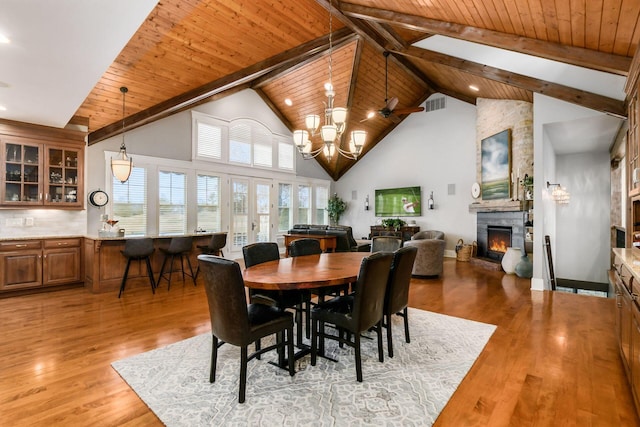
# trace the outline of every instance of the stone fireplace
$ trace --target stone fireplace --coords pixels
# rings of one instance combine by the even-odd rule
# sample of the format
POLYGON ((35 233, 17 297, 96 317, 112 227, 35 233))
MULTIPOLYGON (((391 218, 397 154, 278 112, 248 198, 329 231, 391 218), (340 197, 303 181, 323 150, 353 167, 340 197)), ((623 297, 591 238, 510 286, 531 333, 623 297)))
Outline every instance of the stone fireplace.
POLYGON ((507 247, 515 247, 524 250, 525 238, 525 211, 509 211, 501 212, 477 212, 477 235, 478 257, 487 258, 496 261, 501 261, 507 247))

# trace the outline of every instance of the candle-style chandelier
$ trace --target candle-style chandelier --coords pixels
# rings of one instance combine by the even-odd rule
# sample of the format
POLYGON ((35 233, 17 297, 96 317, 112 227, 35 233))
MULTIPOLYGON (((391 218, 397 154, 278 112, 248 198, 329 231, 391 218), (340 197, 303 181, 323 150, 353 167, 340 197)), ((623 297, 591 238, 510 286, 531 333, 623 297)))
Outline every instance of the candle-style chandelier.
POLYGON ((329 15, 329 82, 324 85, 326 99, 324 113, 324 125, 320 126, 321 116, 313 114, 305 116, 306 130, 294 130, 293 139, 298 150, 304 159, 312 159, 322 152, 329 163, 336 152, 341 155, 350 159, 356 160, 362 151, 367 135, 364 130, 353 130, 350 134, 349 150, 340 149, 340 141, 345 131, 348 112, 347 108, 334 106, 335 93, 332 81, 332 3, 330 0, 329 15), (319 134, 324 146, 314 150, 312 148, 311 138, 319 134))

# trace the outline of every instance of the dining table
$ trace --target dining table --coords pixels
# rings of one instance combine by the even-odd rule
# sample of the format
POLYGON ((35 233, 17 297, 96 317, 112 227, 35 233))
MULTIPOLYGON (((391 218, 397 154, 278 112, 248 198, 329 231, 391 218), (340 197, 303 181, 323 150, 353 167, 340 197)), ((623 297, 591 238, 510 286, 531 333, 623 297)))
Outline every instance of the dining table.
MULTIPOLYGON (((277 260, 269 261, 246 268, 242 271, 245 287, 256 290, 276 290, 280 291, 295 290, 310 290, 348 284, 356 282, 360 269, 362 259, 371 254, 367 252, 332 252, 305 256, 281 258, 277 260)), ((310 353, 310 347, 302 342, 302 337, 298 336, 296 345, 300 350, 295 353, 295 358, 298 359, 310 353)), ((277 365, 284 368, 288 365, 282 354, 277 365)), ((323 357, 324 349, 322 344, 319 349, 319 355, 323 357)))

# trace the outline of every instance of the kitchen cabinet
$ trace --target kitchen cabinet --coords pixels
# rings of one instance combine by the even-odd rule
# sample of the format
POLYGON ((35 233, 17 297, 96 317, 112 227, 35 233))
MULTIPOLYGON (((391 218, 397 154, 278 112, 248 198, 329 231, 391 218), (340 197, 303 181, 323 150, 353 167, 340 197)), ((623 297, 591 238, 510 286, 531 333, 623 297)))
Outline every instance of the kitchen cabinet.
POLYGON ((4 173, 0 175, 0 207, 7 208, 53 207, 57 208, 80 209, 84 207, 84 133, 76 131, 54 129, 32 125, 20 125, 0 120, 0 162, 4 167, 4 173))
POLYGON ((0 292, 24 289, 34 289, 52 286, 79 283, 81 279, 81 238, 54 238, 56 239, 0 241, 0 292))

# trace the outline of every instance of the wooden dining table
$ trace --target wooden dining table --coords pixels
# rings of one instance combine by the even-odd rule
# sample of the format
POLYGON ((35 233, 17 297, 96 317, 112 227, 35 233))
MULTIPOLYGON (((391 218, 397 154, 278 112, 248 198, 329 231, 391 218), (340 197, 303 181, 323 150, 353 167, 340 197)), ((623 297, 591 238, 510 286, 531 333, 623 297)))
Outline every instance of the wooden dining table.
POLYGON ((283 258, 274 261, 270 261, 252 266, 243 270, 244 283, 248 288, 260 290, 291 290, 314 289, 352 283, 356 281, 362 259, 371 253, 365 252, 336 252, 296 257, 283 258))

